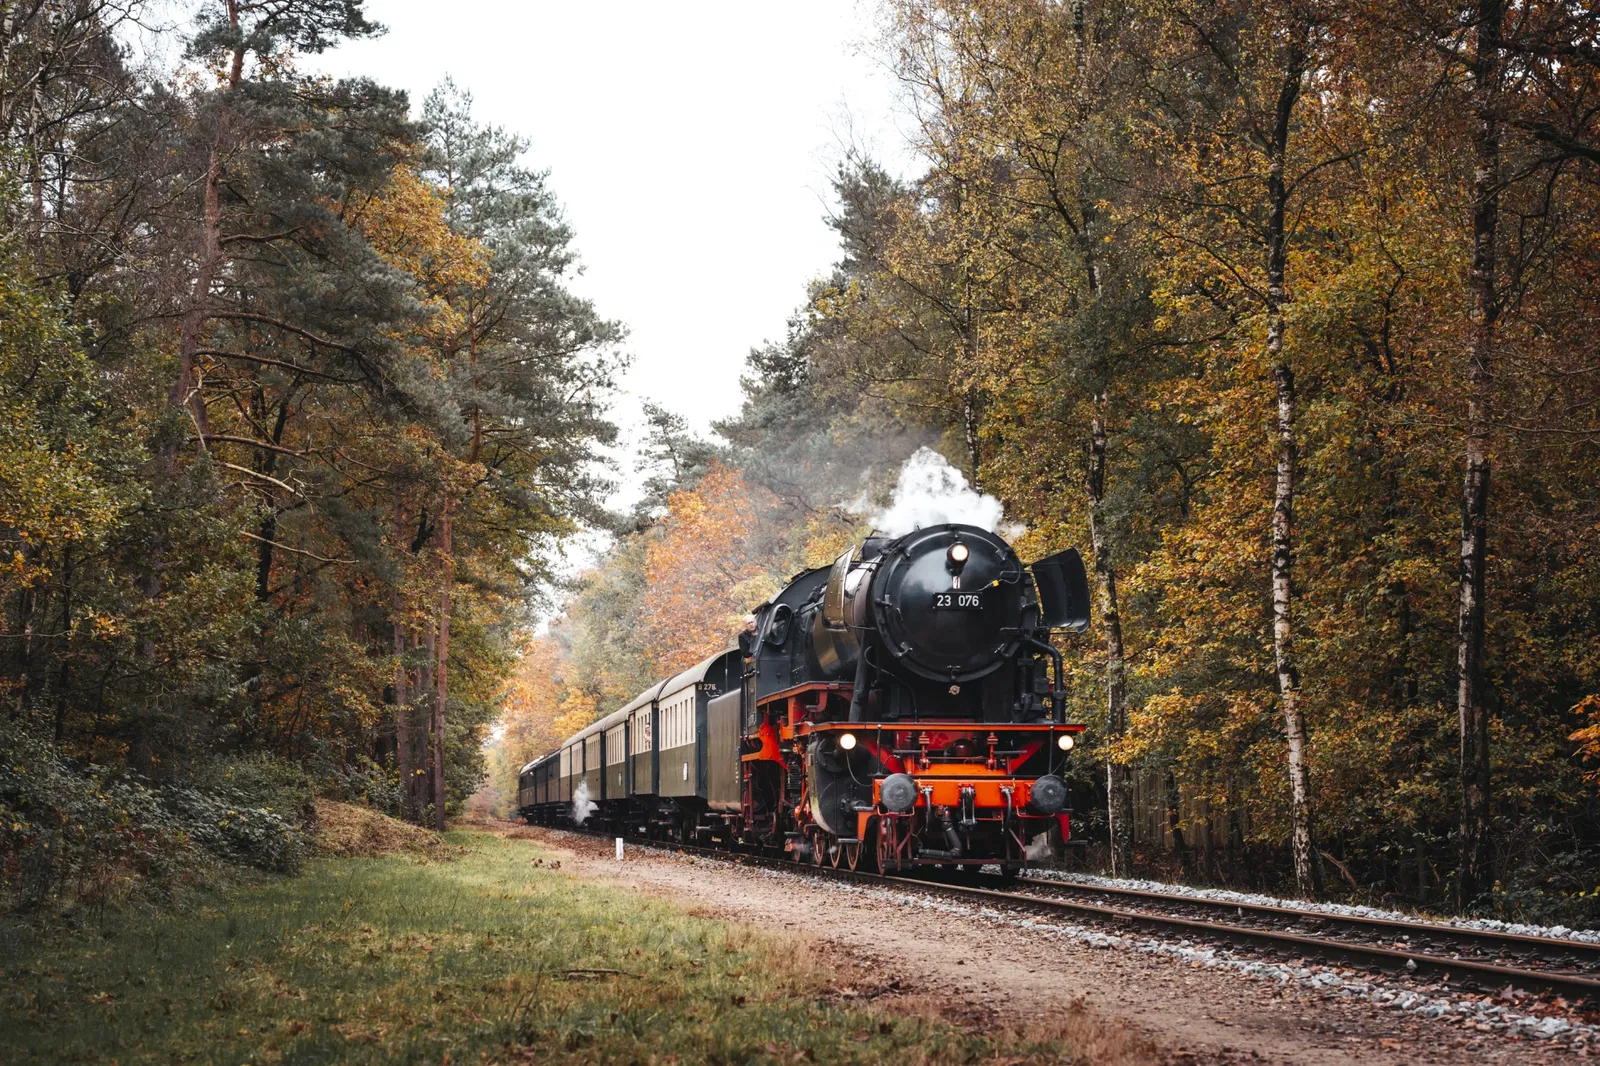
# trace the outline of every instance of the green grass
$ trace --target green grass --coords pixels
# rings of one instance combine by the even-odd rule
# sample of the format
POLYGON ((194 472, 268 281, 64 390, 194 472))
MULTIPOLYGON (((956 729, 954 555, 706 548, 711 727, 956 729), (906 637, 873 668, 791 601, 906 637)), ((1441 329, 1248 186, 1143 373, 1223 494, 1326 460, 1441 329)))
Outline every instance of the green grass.
POLYGON ((1055 1060, 1046 1044, 980 1036, 930 1018, 882 1016, 839 1004, 828 967, 797 941, 773 937, 536 865, 531 844, 461 831, 451 837, 467 851, 456 861, 427 863, 404 857, 317 860, 298 878, 260 880, 235 888, 213 905, 173 916, 107 915, 98 927, 67 934, 8 929, 0 1019, 0 1060, 39 1063, 359 1063, 572 1062, 605 1063, 934 1062, 1055 1060))

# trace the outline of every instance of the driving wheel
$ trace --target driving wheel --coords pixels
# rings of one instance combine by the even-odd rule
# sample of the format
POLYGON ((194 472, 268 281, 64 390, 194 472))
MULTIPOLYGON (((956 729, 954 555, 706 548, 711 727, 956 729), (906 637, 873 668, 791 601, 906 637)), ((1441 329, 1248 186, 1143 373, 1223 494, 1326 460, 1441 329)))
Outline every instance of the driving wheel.
POLYGON ((835 869, 843 868, 845 864, 845 853, 846 845, 840 843, 839 839, 829 834, 827 838, 828 842, 827 848, 828 860, 829 865, 835 869))
POLYGON ((899 865, 895 847, 897 838, 897 819, 883 819, 879 823, 876 835, 875 850, 878 872, 887 873, 898 869, 899 865))

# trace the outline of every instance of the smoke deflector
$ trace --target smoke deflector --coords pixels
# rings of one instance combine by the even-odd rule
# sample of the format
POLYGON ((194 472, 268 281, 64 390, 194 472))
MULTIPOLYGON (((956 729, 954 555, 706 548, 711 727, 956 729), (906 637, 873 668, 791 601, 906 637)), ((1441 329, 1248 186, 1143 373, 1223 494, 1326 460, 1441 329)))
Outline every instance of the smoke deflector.
POLYGON ((1036 562, 1031 566, 1039 592, 1042 625, 1052 629, 1064 629, 1080 632, 1087 628, 1089 621, 1089 604, 1086 571, 1080 553, 1073 547, 1036 562))

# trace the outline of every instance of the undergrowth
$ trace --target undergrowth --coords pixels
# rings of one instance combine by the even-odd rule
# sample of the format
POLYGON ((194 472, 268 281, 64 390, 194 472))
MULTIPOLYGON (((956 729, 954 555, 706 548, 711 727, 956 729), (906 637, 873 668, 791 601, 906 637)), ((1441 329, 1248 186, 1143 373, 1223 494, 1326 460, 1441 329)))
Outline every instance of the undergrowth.
POLYGON ((307 852, 315 818, 310 780, 293 765, 266 758, 219 760, 156 783, 127 772, 63 759, 50 744, 19 732, 0 731, 0 913, 27 913, 43 921, 73 920, 79 911, 112 911, 137 902, 168 907, 185 889, 220 879, 231 869, 249 867, 282 873, 295 873, 307 852))
POLYGON ((684 912, 662 901, 585 882, 545 862, 527 842, 456 831, 461 857, 445 863, 406 857, 316 859, 295 879, 263 877, 200 913, 166 919, 132 916, 65 940, 21 929, 5 967, 0 1039, 7 1061, 45 1063, 507 1063, 772 1063, 1131 1062, 1127 1048, 1074 1047, 1070 1012, 1053 1028, 995 1034, 975 1033, 937 1018, 937 1009, 864 1009, 842 1000, 841 984, 850 980, 803 943, 684 912))

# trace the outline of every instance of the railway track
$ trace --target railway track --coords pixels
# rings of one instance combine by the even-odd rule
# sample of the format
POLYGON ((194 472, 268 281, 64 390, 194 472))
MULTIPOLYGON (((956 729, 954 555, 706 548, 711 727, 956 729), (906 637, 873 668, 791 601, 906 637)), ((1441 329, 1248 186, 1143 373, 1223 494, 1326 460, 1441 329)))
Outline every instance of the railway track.
POLYGON ((1531 993, 1547 992, 1600 1007, 1600 945, 1565 939, 1538 937, 1406 920, 1350 916, 1270 905, 1227 902, 1149 891, 1029 878, 989 881, 1004 888, 808 865, 780 857, 688 845, 640 841, 639 846, 881 887, 908 888, 976 901, 992 907, 1093 923, 1119 935, 1136 931, 1249 948, 1275 957, 1322 965, 1345 965, 1394 977, 1430 978, 1466 991, 1491 992, 1509 987, 1531 993))
POLYGON ((1600 943, 1454 926, 1431 922, 1330 913, 1314 909, 1231 902, 1143 890, 1023 877, 1017 883, 1024 891, 1050 898, 1117 901, 1136 906, 1154 906, 1171 915, 1213 923, 1246 925, 1254 931, 1275 933, 1339 945, 1342 950, 1365 952, 1367 957, 1416 962, 1419 971, 1426 963, 1432 972, 1453 973, 1463 982, 1470 975, 1483 984, 1541 987, 1580 997, 1593 996, 1600 1005, 1600 943))

